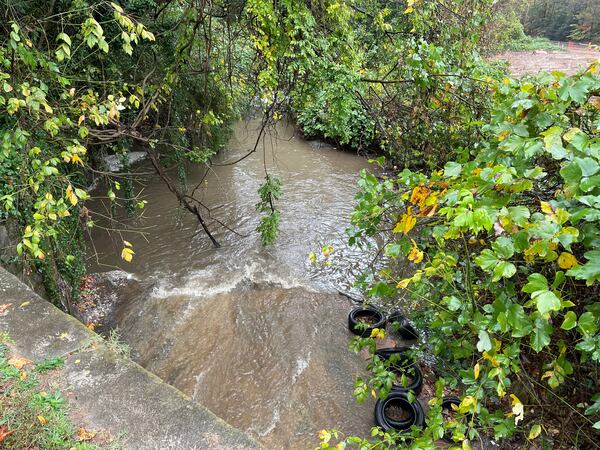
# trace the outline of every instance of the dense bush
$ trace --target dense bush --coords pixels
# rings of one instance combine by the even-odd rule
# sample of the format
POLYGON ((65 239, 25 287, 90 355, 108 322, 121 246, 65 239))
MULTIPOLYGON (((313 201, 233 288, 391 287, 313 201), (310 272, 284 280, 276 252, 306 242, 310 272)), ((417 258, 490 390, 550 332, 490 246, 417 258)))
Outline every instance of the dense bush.
MULTIPOLYGON (((557 73, 519 82, 507 79, 487 86, 495 104, 488 122, 481 127, 482 140, 441 169, 428 175, 408 170, 381 180, 364 172, 349 241, 355 245, 364 244, 367 237, 382 236, 386 239, 384 268, 363 280, 370 296, 389 307, 403 307, 428 335, 422 350, 437 356, 436 373, 440 378, 425 432, 414 432, 411 448, 429 447, 449 428, 455 441, 466 447, 479 434, 490 435, 507 444, 515 434, 518 442, 538 439, 541 446, 591 448, 600 427, 600 393, 598 366, 600 359, 600 109, 600 63, 594 63, 587 72, 571 77, 557 73), (463 392, 457 421, 442 423, 439 402, 445 386, 463 392), (410 262, 397 265, 402 258, 410 262)), ((379 371, 369 380, 358 382, 357 394, 381 389, 387 373, 379 371)), ((374 338, 354 341, 353 348, 372 347, 374 338)), ((378 437, 390 448, 396 439, 382 434, 378 437)), ((362 441, 352 437, 346 443, 362 441)))

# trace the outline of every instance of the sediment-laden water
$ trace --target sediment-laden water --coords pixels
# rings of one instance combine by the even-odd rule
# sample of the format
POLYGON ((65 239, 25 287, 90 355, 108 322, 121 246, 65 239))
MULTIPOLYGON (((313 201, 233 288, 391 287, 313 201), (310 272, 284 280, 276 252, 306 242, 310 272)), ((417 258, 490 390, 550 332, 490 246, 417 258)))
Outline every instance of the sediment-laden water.
MULTIPOLYGON (((214 166, 195 193, 211 210, 210 215, 240 234, 233 234, 206 215, 209 226, 223 247, 214 249, 194 216, 178 208, 175 198, 155 175, 138 180, 149 203, 143 218, 132 225, 135 231, 108 233, 98 227, 94 232, 94 243, 97 254, 90 257, 90 270, 101 272, 119 267, 133 274, 140 286, 119 297, 111 322, 120 329, 122 340, 131 346, 134 359, 232 424, 252 435, 270 449, 315 447, 319 429, 334 427, 348 434, 366 434, 372 425, 372 404, 357 406, 352 395, 355 376, 363 374, 365 362, 347 350, 350 335, 346 327, 346 315, 352 305, 348 299, 337 294, 338 289, 349 291, 356 275, 363 270, 369 259, 357 249, 348 249, 344 233, 353 205, 359 171, 368 165, 364 158, 317 143, 301 140, 291 127, 280 127, 276 135, 268 135, 259 151, 235 165, 214 166), (258 201, 257 189, 264 179, 266 169, 283 181, 283 196, 278 205, 281 210, 281 234, 275 246, 263 248, 255 231, 259 218, 254 206, 258 201), (327 263, 322 255, 315 266, 308 260, 309 251, 319 252, 324 244, 335 248, 327 263), (131 242, 136 255, 130 265, 119 259, 123 238, 131 242)), ((253 147, 257 134, 258 121, 238 125, 228 147, 219 156, 219 163, 234 161, 253 147)), ((188 186, 195 186, 205 174, 201 168, 189 173, 188 186)), ((109 211, 101 200, 95 200, 91 208, 104 213, 109 211)))

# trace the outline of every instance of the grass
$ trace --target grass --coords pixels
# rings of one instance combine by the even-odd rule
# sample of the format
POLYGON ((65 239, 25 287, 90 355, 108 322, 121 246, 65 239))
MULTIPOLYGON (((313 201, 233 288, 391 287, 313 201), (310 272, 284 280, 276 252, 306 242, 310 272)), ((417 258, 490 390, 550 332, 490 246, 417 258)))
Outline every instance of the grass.
POLYGON ((507 44, 505 50, 514 51, 533 51, 537 50, 554 51, 559 51, 563 49, 560 45, 556 45, 546 38, 544 37, 539 37, 525 36, 525 37, 511 42, 507 44))
POLYGON ((61 450, 98 450, 102 448, 85 442, 78 441, 76 428, 71 421, 68 414, 67 402, 58 389, 47 393, 43 389, 43 384, 40 379, 41 374, 60 368, 64 362, 61 358, 50 359, 34 366, 26 364, 19 368, 24 361, 16 361, 9 358, 9 351, 5 343, 7 338, 4 334, 0 343, 0 448, 18 449, 61 450))

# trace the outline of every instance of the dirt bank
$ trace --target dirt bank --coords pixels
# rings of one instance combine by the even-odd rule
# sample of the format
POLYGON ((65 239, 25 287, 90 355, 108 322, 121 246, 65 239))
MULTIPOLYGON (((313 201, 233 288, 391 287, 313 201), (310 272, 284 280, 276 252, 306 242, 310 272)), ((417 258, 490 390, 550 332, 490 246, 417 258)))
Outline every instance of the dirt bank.
POLYGON ((591 63, 600 58, 600 52, 584 45, 571 43, 565 43, 562 51, 548 51, 542 50, 521 52, 513 51, 509 51, 498 55, 493 59, 505 60, 509 62, 510 70, 514 75, 519 76, 530 74, 534 74, 543 71, 552 71, 556 70, 571 74, 575 73, 580 69, 589 66, 591 63))

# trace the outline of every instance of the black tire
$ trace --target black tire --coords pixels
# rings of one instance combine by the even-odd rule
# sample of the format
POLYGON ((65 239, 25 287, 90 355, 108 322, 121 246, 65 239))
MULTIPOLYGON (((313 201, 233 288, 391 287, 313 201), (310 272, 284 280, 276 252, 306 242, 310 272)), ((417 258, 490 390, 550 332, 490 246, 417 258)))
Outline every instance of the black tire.
POLYGON ((422 407, 416 399, 413 403, 409 402, 407 393, 403 392, 393 392, 384 400, 377 400, 374 413, 376 425, 380 427, 385 431, 392 429, 399 431, 407 430, 414 425, 420 427, 424 426, 424 412, 422 407), (399 407, 408 413, 408 418, 400 421, 393 420, 386 416, 386 409, 391 405, 399 407))
POLYGON ((398 323, 398 327, 397 331, 403 339, 408 340, 414 340, 419 339, 419 334, 417 330, 412 326, 410 322, 406 317, 402 316, 399 311, 395 311, 389 316, 388 320, 389 324, 398 323))
POLYGON ((402 364, 408 366, 412 365, 411 369, 413 373, 406 374, 410 377, 410 382, 406 387, 394 384, 392 387, 392 392, 405 392, 412 391, 415 396, 421 393, 423 381, 423 376, 418 364, 418 362, 404 353, 411 348, 407 347, 395 347, 397 348, 385 349, 376 350, 375 355, 376 355, 383 359, 388 360, 395 355, 401 355, 398 359, 402 364))
MULTIPOLYGON (((452 406, 453 404, 457 406, 461 405, 461 399, 455 396, 447 396, 443 397, 441 405, 442 409, 453 411, 452 406)), ((445 431, 442 439, 447 442, 451 443, 455 443, 452 438, 450 433, 447 431, 445 431)))
POLYGON ((372 307, 359 307, 354 309, 349 313, 348 320, 348 327, 351 332, 362 337, 369 337, 373 329, 378 328, 385 328, 386 318, 384 314, 378 310, 372 307), (357 317, 365 316, 373 318, 374 323, 364 330, 356 327, 359 322, 357 317))

